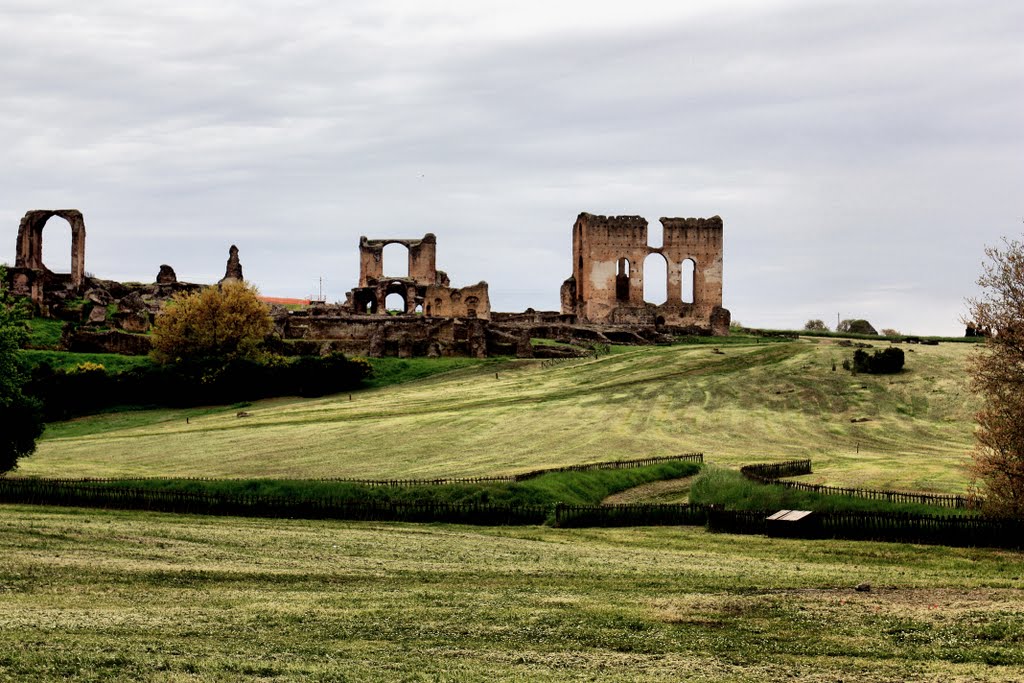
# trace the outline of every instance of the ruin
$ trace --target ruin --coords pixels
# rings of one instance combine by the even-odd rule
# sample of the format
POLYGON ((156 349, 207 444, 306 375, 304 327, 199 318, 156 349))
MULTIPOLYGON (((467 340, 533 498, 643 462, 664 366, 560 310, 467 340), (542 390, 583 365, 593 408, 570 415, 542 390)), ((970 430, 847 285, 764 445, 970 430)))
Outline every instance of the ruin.
POLYGON ((229 257, 226 265, 225 276, 217 284, 222 284, 226 282, 240 282, 244 281, 241 263, 238 254, 239 252, 238 247, 232 244, 229 249, 229 257))
POLYGON ((17 238, 15 266, 10 274, 13 293, 29 296, 35 305, 42 305, 45 290, 55 288, 74 290, 81 288, 85 279, 85 246, 86 230, 82 213, 74 209, 55 210, 30 210, 21 218, 17 238), (71 270, 69 274, 57 274, 47 268, 42 259, 42 234, 47 221, 56 216, 67 221, 71 228, 72 235, 71 256, 71 270))
POLYGON ((563 314, 574 315, 579 323, 590 324, 686 328, 715 335, 728 335, 731 315, 722 305, 723 259, 723 224, 720 217, 702 218, 660 218, 663 229, 663 245, 659 247, 648 246, 648 222, 640 216, 602 216, 581 212, 573 227, 573 273, 563 284, 561 290, 561 309, 563 314), (664 304, 644 302, 644 268, 648 257, 655 254, 667 262, 667 288, 664 304))
POLYGON ((436 236, 429 232, 421 239, 384 239, 370 240, 363 236, 359 238, 360 272, 358 286, 346 294, 345 309, 353 314, 387 315, 386 297, 397 294, 403 302, 400 313, 408 315, 421 314, 426 317, 453 318, 462 317, 490 320, 490 305, 487 282, 483 282, 464 288, 452 288, 447 273, 436 269, 436 236), (402 245, 408 250, 407 275, 388 275, 384 273, 383 249, 390 244, 402 245))
MULTIPOLYGON (((552 358, 584 355, 608 344, 670 343, 677 334, 728 334, 731 313, 722 307, 722 222, 720 218, 662 218, 664 245, 649 247, 647 222, 639 216, 599 216, 581 212, 572 230, 573 274, 561 287, 561 311, 492 312, 487 281, 457 289, 436 265, 437 239, 431 232, 418 239, 359 239, 360 270, 358 282, 341 303, 329 304, 318 301, 297 309, 274 303, 269 310, 274 323, 273 349, 284 354, 322 354, 335 351, 364 356, 472 356, 505 355, 552 358), (651 255, 667 260, 667 290, 662 304, 644 302, 644 260, 651 255), (384 250, 394 244, 408 251, 404 263, 385 263, 384 250), (567 345, 532 345, 536 338, 559 340, 567 345)), ((148 332, 155 318, 174 294, 196 292, 208 286, 178 281, 174 269, 164 263, 152 285, 95 279, 84 271, 85 225, 79 210, 29 210, 19 226, 16 265, 7 272, 13 293, 30 297, 40 315, 66 320, 63 348, 145 354, 149 347, 148 332), (68 221, 72 230, 72 273, 54 274, 42 262, 42 230, 53 215, 68 221)), ((223 282, 243 279, 238 247, 231 245, 223 282)))

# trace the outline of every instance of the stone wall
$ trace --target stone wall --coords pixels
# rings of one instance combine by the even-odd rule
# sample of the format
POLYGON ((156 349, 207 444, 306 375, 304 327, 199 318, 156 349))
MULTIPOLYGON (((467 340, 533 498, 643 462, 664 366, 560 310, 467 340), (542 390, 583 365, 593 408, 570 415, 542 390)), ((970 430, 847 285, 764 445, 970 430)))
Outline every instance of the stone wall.
POLYGON ((723 259, 723 226, 721 218, 660 218, 663 228, 663 245, 659 247, 648 246, 648 222, 640 216, 598 216, 581 212, 573 228, 573 274, 563 283, 561 291, 562 313, 576 315, 580 323, 630 325, 648 325, 705 329, 715 334, 728 334, 729 313, 722 305, 723 259), (667 263, 667 290, 662 305, 644 302, 644 269, 647 256, 658 253, 667 263), (692 300, 683 300, 685 262, 692 264, 692 300))

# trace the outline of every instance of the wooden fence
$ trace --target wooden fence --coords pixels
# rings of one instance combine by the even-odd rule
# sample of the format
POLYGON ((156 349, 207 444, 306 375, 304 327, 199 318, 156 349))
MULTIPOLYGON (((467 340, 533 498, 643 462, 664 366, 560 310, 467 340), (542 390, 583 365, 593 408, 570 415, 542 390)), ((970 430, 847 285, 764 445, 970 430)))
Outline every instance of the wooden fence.
POLYGON ((946 494, 937 494, 871 489, 839 487, 780 480, 781 477, 796 476, 812 473, 811 461, 807 459, 781 462, 748 465, 741 468, 741 473, 747 478, 760 483, 783 486, 788 488, 828 495, 839 495, 897 503, 906 503, 926 505, 956 509, 968 509, 976 506, 980 501, 966 496, 946 494))
MULTIPOLYGON (((608 461, 535 470, 513 475, 453 478, 405 479, 320 478, 294 481, 306 481, 353 484, 370 487, 398 487, 405 488, 425 486, 457 485, 462 484, 515 483, 535 478, 549 473, 625 469, 632 469, 670 462, 686 462, 703 463, 704 457, 702 452, 627 460, 608 461)), ((0 481, 36 481, 72 485, 107 484, 117 484, 129 482, 164 481, 186 482, 190 481, 203 482, 250 481, 250 479, 238 479, 207 477, 180 477, 176 478, 152 477, 80 478, 75 479, 65 478, 42 479, 38 478, 0 477, 0 481)))
POLYGON ((432 502, 401 502, 349 501, 330 498, 290 498, 271 496, 215 493, 193 493, 124 488, 100 488, 86 484, 63 483, 34 479, 0 479, 0 501, 10 503, 139 510, 192 514, 285 518, 464 523, 480 525, 516 525, 544 523, 552 513, 551 507, 543 505, 521 506, 432 502))

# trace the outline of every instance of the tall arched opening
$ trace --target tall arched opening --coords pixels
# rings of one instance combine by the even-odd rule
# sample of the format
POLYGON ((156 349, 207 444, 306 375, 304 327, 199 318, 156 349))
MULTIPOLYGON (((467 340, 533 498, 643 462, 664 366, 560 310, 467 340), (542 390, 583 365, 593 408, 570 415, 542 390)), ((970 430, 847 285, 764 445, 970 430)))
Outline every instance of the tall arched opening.
POLYGON ((398 277, 405 278, 409 276, 409 249, 405 245, 397 243, 389 243, 384 246, 382 252, 382 261, 383 275, 386 277, 398 277))
POLYGON ((623 257, 618 259, 616 279, 616 297, 619 302, 628 302, 630 297, 630 264, 627 258, 623 257))
POLYGON ((45 239, 40 243, 42 263, 52 272, 59 274, 70 274, 72 270, 72 249, 73 239, 72 228, 69 222, 61 217, 55 215, 48 219, 40 229, 45 231, 45 239))
POLYGON ((696 280, 696 265, 694 259, 685 259, 681 265, 682 302, 686 304, 691 304, 695 303, 696 280))
POLYGON ((666 258, 660 253, 656 252, 648 255, 644 261, 643 270, 644 302, 660 305, 668 301, 668 266, 666 258))

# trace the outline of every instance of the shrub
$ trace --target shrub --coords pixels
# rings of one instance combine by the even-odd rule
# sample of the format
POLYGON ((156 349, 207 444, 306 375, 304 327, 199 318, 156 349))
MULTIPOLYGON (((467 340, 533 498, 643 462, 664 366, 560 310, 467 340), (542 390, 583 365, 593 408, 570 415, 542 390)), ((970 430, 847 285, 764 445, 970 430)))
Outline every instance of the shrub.
POLYGON ((859 349, 853 355, 853 368, 858 372, 863 372, 871 374, 894 374, 899 372, 903 369, 905 358, 903 350, 895 347, 891 347, 883 350, 876 350, 873 354, 869 354, 863 350, 859 349))

